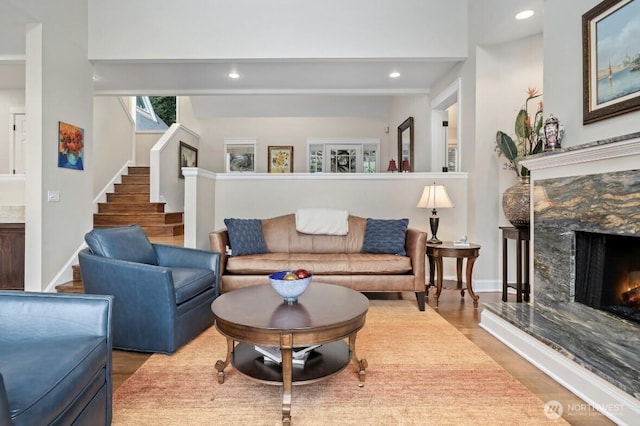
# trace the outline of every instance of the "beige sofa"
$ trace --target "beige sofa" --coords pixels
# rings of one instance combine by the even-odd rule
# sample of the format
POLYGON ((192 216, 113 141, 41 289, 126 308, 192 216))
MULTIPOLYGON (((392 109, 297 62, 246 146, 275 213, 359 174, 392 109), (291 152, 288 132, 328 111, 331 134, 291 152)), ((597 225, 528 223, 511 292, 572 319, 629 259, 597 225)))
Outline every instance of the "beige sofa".
POLYGON ((210 233, 211 251, 221 252, 220 279, 220 291, 225 292, 256 284, 268 284, 268 274, 284 270, 306 269, 314 273, 314 281, 344 286, 361 292, 415 292, 419 310, 425 310, 425 267, 426 233, 410 228, 406 230, 405 245, 406 255, 362 253, 367 220, 361 217, 349 216, 348 220, 349 230, 346 236, 302 234, 296 230, 295 215, 291 214, 262 220, 262 232, 268 253, 262 254, 254 254, 238 256, 228 256, 229 236, 226 229, 210 233))

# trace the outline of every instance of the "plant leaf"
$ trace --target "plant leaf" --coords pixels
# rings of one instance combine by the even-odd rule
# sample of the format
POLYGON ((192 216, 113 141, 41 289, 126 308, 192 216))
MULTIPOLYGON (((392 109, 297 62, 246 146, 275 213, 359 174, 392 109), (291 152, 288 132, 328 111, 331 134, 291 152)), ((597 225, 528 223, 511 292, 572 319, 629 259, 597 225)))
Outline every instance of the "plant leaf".
POLYGON ((516 117, 515 124, 515 133, 519 138, 523 139, 528 137, 529 127, 526 123, 528 115, 526 110, 521 109, 516 117))
POLYGON ((512 138, 508 135, 501 131, 498 131, 496 135, 496 141, 499 148, 508 160, 512 162, 517 158, 518 154, 517 147, 512 138))

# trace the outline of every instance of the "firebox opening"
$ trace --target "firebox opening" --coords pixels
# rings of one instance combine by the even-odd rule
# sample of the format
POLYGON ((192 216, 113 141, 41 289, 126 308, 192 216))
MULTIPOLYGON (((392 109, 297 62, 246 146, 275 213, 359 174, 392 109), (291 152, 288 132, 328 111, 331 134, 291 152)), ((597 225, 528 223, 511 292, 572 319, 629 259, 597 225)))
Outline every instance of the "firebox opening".
POLYGON ((576 231, 576 259, 575 301, 597 309, 605 310, 626 319, 640 323, 640 238, 636 237, 576 231))

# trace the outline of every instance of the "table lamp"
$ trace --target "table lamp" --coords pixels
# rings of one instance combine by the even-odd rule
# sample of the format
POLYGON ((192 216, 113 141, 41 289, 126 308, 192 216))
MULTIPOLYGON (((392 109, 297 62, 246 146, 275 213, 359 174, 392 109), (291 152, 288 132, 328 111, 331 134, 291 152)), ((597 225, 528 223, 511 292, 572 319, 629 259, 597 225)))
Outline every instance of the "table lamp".
POLYGON ((432 208, 432 215, 429 219, 432 238, 427 241, 430 244, 441 244, 442 242, 436 236, 439 224, 439 218, 437 215, 437 208, 452 208, 454 206, 450 198, 444 185, 436 185, 434 181, 433 185, 425 186, 421 197, 416 207, 421 208, 432 208))

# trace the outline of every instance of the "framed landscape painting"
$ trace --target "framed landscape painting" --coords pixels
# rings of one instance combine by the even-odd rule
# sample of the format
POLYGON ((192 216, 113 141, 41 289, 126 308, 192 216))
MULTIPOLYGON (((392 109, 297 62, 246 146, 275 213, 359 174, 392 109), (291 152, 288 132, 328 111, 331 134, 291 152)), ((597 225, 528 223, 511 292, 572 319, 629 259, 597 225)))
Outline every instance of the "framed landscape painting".
POLYGON ((640 109, 640 0, 605 0, 584 14, 582 18, 583 36, 583 123, 586 124, 640 109))
POLYGON ((293 146, 268 146, 268 173, 293 173, 293 146))

